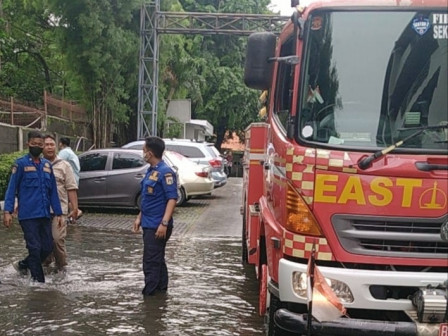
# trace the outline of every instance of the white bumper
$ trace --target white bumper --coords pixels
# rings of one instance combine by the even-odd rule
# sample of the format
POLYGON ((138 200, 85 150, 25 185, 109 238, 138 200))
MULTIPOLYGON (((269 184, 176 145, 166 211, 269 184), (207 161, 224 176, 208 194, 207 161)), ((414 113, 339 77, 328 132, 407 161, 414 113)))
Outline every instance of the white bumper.
MULTIPOLYGON (((325 277, 341 281, 348 285, 354 297, 354 301, 343 305, 347 308, 352 308, 382 310, 397 310, 402 311, 414 309, 411 300, 405 299, 394 299, 380 300, 376 299, 370 294, 369 287, 372 285, 397 286, 416 287, 425 287, 429 285, 436 286, 444 283, 447 279, 447 275, 442 273, 412 272, 374 271, 324 267, 319 266, 319 269, 325 277)), ((293 302, 306 304, 306 298, 298 296, 293 289, 293 272, 302 272, 306 273, 307 265, 289 261, 281 258, 279 266, 279 290, 280 300, 286 302, 293 302)))

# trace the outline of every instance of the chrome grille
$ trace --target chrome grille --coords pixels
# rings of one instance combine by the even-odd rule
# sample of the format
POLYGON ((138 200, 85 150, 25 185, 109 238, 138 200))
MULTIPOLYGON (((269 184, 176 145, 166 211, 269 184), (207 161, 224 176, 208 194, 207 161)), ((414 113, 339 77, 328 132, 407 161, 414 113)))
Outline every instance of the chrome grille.
POLYGON ((371 217, 343 215, 336 215, 332 217, 332 224, 342 246, 349 252, 356 254, 372 255, 394 257, 430 258, 445 259, 448 255, 448 242, 442 240, 440 234, 441 225, 448 219, 448 215, 436 219, 420 218, 371 217))

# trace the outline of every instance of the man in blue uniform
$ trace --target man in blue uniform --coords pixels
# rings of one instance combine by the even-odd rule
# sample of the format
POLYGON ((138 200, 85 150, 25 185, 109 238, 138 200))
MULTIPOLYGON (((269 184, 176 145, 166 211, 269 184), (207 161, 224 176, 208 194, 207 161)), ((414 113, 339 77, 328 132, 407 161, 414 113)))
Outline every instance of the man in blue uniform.
POLYGON ((162 160, 162 156, 165 149, 164 141, 158 137, 147 137, 143 149, 145 160, 151 165, 141 183, 141 210, 134 223, 133 228, 133 232, 139 232, 141 226, 143 229, 143 240, 144 244, 143 261, 143 270, 145 278, 145 286, 141 293, 144 295, 153 295, 157 291, 166 291, 168 286, 168 276, 167 267, 165 261, 165 250, 166 244, 170 237, 172 232, 173 224, 172 214, 176 205, 177 195, 177 184, 176 175, 170 167, 162 160))
POLYGON ((33 281, 46 282, 41 264, 48 256, 52 252, 53 246, 50 205, 58 221, 62 222, 62 210, 58 196, 56 182, 50 161, 40 157, 44 146, 43 134, 32 130, 28 135, 29 154, 17 159, 12 168, 12 172, 6 193, 4 207, 4 224, 8 229, 12 223, 12 214, 14 210, 16 196, 18 200, 18 219, 23 231, 26 244, 29 254, 25 261, 20 261, 18 267, 23 271, 29 268, 33 281))

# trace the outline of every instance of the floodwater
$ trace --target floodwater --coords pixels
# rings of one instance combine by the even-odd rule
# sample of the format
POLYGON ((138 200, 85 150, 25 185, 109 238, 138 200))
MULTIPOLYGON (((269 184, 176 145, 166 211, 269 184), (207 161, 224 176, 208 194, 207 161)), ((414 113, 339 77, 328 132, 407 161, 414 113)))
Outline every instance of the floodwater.
POLYGON ((257 285, 252 269, 243 267, 240 260, 241 243, 239 237, 191 236, 173 234, 168 244, 166 254, 170 280, 168 292, 144 299, 141 293, 144 278, 141 269, 142 243, 140 235, 121 230, 101 230, 87 226, 70 225, 67 240, 69 259, 68 271, 64 278, 56 274, 47 275, 45 284, 30 284, 28 279, 17 274, 11 263, 27 255, 20 226, 16 223, 10 230, 1 227, 0 235, 0 335, 194 335, 265 335, 263 320, 257 313, 257 285))

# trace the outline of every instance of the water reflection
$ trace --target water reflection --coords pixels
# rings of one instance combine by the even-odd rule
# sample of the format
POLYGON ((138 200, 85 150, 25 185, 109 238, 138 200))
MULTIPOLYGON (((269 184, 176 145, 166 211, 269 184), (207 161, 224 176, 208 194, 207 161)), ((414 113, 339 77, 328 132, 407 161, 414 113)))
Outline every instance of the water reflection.
POLYGON ((217 238, 173 237, 167 246, 166 255, 170 276, 170 287, 167 293, 150 297, 144 300, 140 293, 144 282, 141 267, 142 244, 140 236, 121 231, 100 231, 85 227, 73 226, 69 228, 68 244, 69 266, 67 275, 63 277, 48 273, 45 284, 30 284, 27 278, 21 278, 10 264, 25 255, 24 244, 20 230, 17 225, 11 230, 0 229, 0 321, 0 335, 60 335, 71 334, 106 335, 263 335, 263 320, 256 314, 257 284, 240 263, 240 243, 237 238, 217 238))

